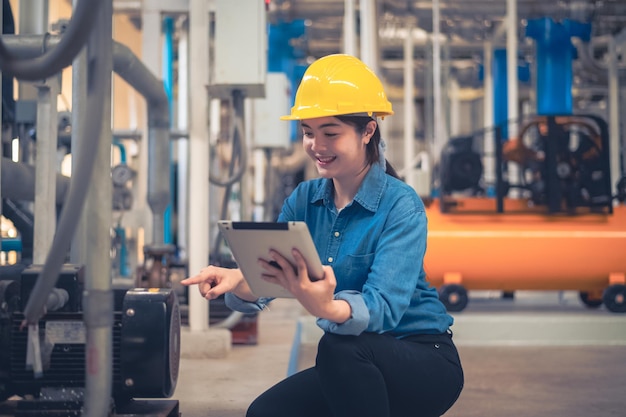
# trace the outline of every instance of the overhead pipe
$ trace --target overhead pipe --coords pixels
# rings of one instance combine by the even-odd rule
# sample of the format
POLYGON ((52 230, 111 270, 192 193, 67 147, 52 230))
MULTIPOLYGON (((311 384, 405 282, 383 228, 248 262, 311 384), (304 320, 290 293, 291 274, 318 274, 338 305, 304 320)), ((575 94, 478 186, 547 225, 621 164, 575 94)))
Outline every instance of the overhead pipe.
MULTIPOLYGON (((35 81, 47 78, 58 73, 64 68, 70 65, 74 58, 84 46, 86 40, 93 27, 94 21, 98 15, 100 2, 81 0, 77 4, 67 29, 55 48, 49 49, 43 49, 37 54, 28 59, 13 55, 4 42, 4 35, 0 39, 0 69, 9 73, 21 80, 35 81)), ((39 9, 35 5, 30 10, 39 9)), ((38 0, 35 4, 40 5, 38 0)))

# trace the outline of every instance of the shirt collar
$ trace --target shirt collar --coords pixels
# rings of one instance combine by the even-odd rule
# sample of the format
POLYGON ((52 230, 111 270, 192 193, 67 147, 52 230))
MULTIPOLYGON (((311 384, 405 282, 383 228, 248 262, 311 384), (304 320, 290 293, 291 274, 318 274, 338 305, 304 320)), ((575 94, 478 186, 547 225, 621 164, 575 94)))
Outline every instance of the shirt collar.
MULTIPOLYGON (((377 210, 383 193, 384 188, 388 180, 387 176, 381 165, 377 163, 373 163, 366 175, 353 200, 358 203, 367 210, 374 212, 377 210)), ((311 199, 311 204, 322 200, 324 205, 328 206, 331 204, 333 193, 333 184, 331 179, 323 179, 320 187, 311 199)))

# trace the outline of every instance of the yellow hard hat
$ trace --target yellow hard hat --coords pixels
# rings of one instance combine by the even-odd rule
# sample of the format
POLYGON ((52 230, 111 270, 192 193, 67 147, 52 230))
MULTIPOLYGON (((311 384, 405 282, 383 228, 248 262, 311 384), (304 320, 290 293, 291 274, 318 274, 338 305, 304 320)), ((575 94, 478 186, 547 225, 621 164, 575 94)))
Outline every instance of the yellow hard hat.
POLYGON ((370 116, 385 116, 393 114, 392 106, 385 93, 381 82, 371 69, 356 57, 345 54, 333 54, 321 58, 312 63, 307 69, 296 93, 294 105, 291 109, 291 115, 281 116, 281 120, 298 120, 322 117, 352 114, 366 114, 370 116))

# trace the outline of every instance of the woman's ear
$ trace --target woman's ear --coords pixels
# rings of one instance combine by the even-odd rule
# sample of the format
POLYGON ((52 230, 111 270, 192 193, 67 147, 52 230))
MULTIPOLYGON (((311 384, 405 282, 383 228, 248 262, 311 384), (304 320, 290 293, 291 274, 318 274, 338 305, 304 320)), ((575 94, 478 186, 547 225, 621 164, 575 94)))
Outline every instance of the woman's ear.
POLYGON ((365 135, 371 138, 374 134, 376 130, 377 126, 377 122, 374 120, 372 120, 367 123, 367 124, 364 131, 364 135, 365 135))

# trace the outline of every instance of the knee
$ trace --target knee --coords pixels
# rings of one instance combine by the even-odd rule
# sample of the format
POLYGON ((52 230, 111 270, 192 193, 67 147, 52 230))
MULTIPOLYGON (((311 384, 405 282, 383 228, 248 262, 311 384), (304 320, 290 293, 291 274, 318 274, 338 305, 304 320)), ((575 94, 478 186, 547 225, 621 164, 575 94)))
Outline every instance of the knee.
POLYGON ((257 399, 252 402, 248 408, 246 413, 246 417, 269 417, 272 415, 268 413, 267 407, 263 403, 263 401, 260 401, 258 397, 257 399))
POLYGON ((320 340, 318 344, 318 351, 316 360, 318 364, 343 363, 353 356, 356 350, 355 336, 338 335, 330 333, 325 333, 320 340))

